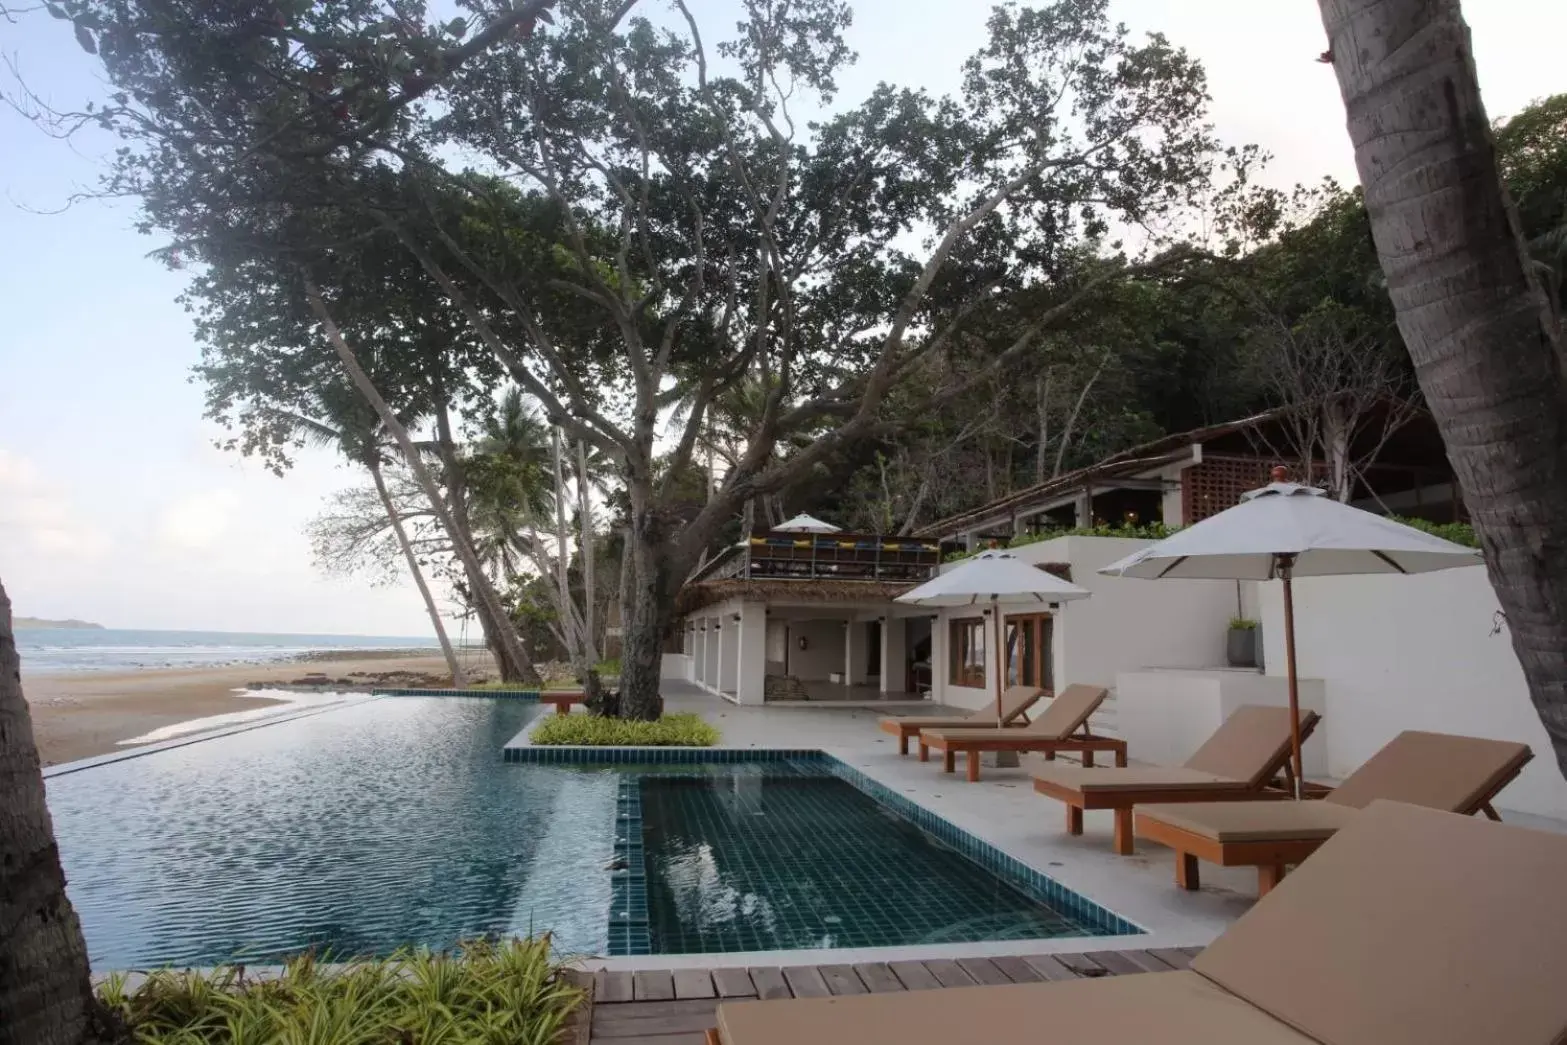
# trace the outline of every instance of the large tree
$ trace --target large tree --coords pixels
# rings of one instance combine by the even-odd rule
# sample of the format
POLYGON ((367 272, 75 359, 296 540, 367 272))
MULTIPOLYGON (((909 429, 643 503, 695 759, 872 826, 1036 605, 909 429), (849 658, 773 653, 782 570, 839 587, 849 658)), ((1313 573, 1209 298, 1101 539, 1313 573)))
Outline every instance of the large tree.
POLYGON ((0 583, 0 1045, 77 1045, 95 1039, 102 1025, 91 988, 87 952, 79 921, 65 892, 65 879, 53 834, 28 707, 23 694, 9 598, 0 583))
MULTIPOLYGON (((849 11, 839 0, 739 0, 736 33, 714 42, 682 0, 665 23, 625 16, 629 4, 562 0, 548 27, 476 5, 473 17, 434 25, 411 3, 392 16, 364 1, 239 11, 198 3, 71 0, 63 5, 103 54, 109 77, 124 93, 105 119, 133 140, 115 186, 145 199, 150 227, 172 235, 205 265, 238 248, 294 257, 305 269, 349 247, 323 239, 317 212, 352 210, 404 248, 512 380, 543 405, 550 421, 615 461, 627 498, 622 704, 632 716, 657 714, 658 661, 675 594, 712 540, 755 498, 783 488, 833 454, 888 427, 888 393, 925 361, 950 350, 971 320, 1010 326, 1009 343, 982 372, 956 374, 949 396, 980 383, 1072 313, 1080 298, 1129 268, 1111 259, 1076 283, 1060 260, 1111 222, 1147 223, 1204 191, 1214 158, 1202 71, 1190 57, 1157 34, 1138 41, 1108 20, 1105 0, 1061 0, 1038 9, 997 7, 987 44, 964 65, 961 95, 943 99, 883 85, 858 107, 831 111, 849 11), (676 526, 670 477, 684 474, 716 401, 745 381, 765 390, 756 423, 703 511, 676 526), (1039 284, 1050 303, 1026 313, 1010 309, 999 291, 1039 284), (818 437, 787 455, 775 450, 801 431, 818 437), (690 403, 679 429, 667 430, 669 409, 690 403)), ((329 291, 311 299, 324 332, 337 304, 329 291)), ((332 338, 346 363, 353 337, 332 338)))
POLYGON ((1538 280, 1500 172, 1493 134, 1482 104, 1470 38, 1457 0, 1320 0, 1332 61, 1341 88, 1373 235, 1401 331, 1427 402, 1439 425, 1537 711, 1567 775, 1567 384, 1558 316, 1538 280))

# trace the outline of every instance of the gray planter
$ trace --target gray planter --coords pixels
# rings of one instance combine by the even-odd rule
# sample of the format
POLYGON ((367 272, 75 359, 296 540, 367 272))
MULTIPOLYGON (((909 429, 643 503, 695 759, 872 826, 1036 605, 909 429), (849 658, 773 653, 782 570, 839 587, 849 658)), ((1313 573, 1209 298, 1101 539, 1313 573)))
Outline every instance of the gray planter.
POLYGON ((1258 667, 1258 628, 1230 628, 1227 634, 1227 661, 1231 667, 1258 667))

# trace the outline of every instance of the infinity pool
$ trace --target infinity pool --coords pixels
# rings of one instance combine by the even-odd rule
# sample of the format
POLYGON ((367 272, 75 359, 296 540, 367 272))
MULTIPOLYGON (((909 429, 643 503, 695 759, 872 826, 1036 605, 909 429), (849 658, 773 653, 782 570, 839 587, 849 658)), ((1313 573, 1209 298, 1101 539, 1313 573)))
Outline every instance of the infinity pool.
POLYGON ((815 765, 764 762, 717 765, 571 766, 503 762, 500 748, 540 713, 537 705, 509 699, 386 697, 54 777, 47 787, 71 897, 81 917, 95 969, 274 961, 306 949, 342 957, 384 953, 408 944, 445 947, 462 938, 550 931, 566 953, 678 953, 990 940, 1105 933, 1016 889, 815 765), (623 921, 628 873, 634 874, 639 943, 626 944, 623 921), (640 820, 625 819, 639 801, 640 820))

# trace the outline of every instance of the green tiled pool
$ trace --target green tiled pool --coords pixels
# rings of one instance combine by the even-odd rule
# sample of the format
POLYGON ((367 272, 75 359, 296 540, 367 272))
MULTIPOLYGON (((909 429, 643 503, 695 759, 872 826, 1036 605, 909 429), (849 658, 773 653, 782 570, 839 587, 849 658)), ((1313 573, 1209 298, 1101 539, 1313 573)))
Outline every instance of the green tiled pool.
POLYGON ((49 800, 72 900, 80 913, 93 964, 102 969, 227 962, 270 963, 307 949, 339 957, 380 954, 411 944, 442 948, 468 937, 551 931, 561 951, 611 956, 858 947, 1133 933, 1141 930, 971 836, 843 763, 815 751, 536 749, 506 744, 540 712, 524 699, 388 696, 108 763, 50 769, 49 800))
POLYGON ((651 950, 657 954, 862 947, 1084 936, 1105 932, 1032 899, 895 815, 835 775, 799 774, 701 777, 644 776, 640 782, 651 950))

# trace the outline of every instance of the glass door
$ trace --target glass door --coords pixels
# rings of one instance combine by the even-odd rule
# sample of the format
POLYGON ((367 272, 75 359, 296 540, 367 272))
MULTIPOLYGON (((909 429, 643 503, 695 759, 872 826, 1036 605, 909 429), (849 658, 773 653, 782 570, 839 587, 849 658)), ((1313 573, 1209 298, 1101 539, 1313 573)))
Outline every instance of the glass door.
POLYGON ((1008 616, 1006 627, 1006 681, 1008 686, 1027 685, 1053 691, 1051 656, 1052 616, 1048 614, 1008 616))

